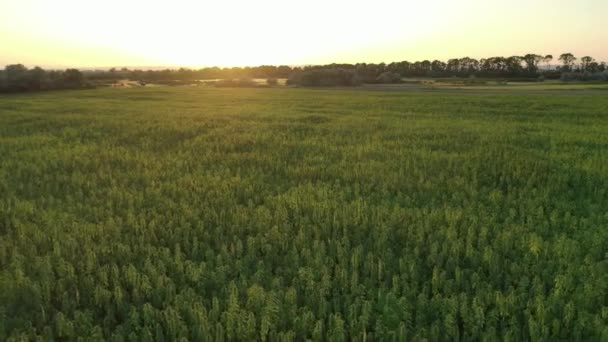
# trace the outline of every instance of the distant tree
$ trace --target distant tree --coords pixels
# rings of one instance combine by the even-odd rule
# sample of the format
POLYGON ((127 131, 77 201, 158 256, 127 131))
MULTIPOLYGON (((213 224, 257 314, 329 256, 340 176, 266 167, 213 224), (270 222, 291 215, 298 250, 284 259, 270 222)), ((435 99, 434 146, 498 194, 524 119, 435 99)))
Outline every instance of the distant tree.
POLYGON ((276 73, 275 77, 284 78, 288 77, 292 70, 292 68, 288 66, 283 65, 278 67, 276 73))
POLYGON ((402 75, 403 76, 409 75, 409 74, 411 67, 411 63, 407 61, 400 61, 402 62, 393 63, 389 64, 388 69, 389 71, 393 71, 398 73, 402 75))
POLYGON ((4 71, 5 83, 5 87, 7 91, 23 91, 27 90, 28 82, 28 69, 24 65, 20 64, 15 64, 11 65, 7 65, 4 71))
POLYGON ((592 72, 591 68, 591 64, 595 62, 594 58, 593 58, 589 56, 585 56, 581 58, 581 67, 582 71, 587 71, 592 72))
MULTIPOLYGON (((377 65, 364 63, 356 64, 356 76, 362 81, 368 83, 374 83, 376 78, 381 72, 377 65)), ((336 70, 342 70, 344 71, 348 69, 341 66, 337 66, 337 68, 329 68, 329 70, 334 69, 338 75, 341 73, 336 70)), ((349 77, 344 75, 343 75, 337 78, 343 79, 341 77, 349 77)), ((329 75, 324 76, 330 76, 329 75)))
POLYGON ((525 54, 527 55, 523 56, 523 60, 526 64, 526 68, 528 73, 533 74, 537 73, 538 69, 538 64, 544 59, 543 56, 535 54, 525 54))
POLYGON ((588 67, 588 71, 594 73, 601 71, 600 68, 600 64, 596 61, 595 60, 590 63, 589 63, 588 67))
POLYGON ((27 80, 27 90, 41 90, 46 89, 50 87, 48 80, 48 77, 46 73, 43 69, 39 67, 35 67, 35 68, 28 71, 27 80))
POLYGON ((512 57, 510 59, 502 57, 496 56, 498 57, 491 57, 480 60, 479 67, 482 75, 487 76, 493 77, 504 76, 508 74, 510 69, 512 69, 516 71, 521 69, 521 59, 519 59, 519 66, 516 66, 517 59, 512 57))
POLYGON ((510 75, 516 75, 520 74, 523 70, 522 66, 522 62, 524 58, 520 56, 512 56, 506 59, 507 69, 510 75))
POLYGON ((427 76, 430 74, 431 70, 432 63, 428 60, 425 60, 420 63, 421 67, 421 72, 425 75, 423 76, 427 76))
POLYGON ((478 70, 479 64, 480 64, 478 60, 468 57, 464 57, 459 60, 459 62, 460 70, 463 75, 463 76, 467 76, 473 74, 478 70))
POLYGON ((63 74, 63 87, 68 88, 80 88, 84 86, 85 84, 85 79, 83 73, 81 72, 77 69, 67 69, 63 74))
POLYGON ((458 74, 460 71, 460 60, 458 59, 449 59, 447 63, 447 71, 452 73, 454 74, 458 74))
POLYGON ((482 72, 486 71, 488 67, 488 59, 484 58, 483 58, 479 60, 479 71, 482 72))
POLYGON ((446 68, 447 64, 443 62, 438 60, 434 60, 431 64, 431 68, 433 73, 439 74, 444 72, 446 68))
POLYGON ((561 55, 560 56, 558 60, 562 62, 563 66, 562 65, 562 70, 567 71, 571 71, 575 62, 577 58, 571 53, 565 53, 561 55))
POLYGON ((545 63, 547 71, 548 70, 550 69, 550 63, 553 59, 553 55, 550 54, 543 57, 543 62, 545 63))

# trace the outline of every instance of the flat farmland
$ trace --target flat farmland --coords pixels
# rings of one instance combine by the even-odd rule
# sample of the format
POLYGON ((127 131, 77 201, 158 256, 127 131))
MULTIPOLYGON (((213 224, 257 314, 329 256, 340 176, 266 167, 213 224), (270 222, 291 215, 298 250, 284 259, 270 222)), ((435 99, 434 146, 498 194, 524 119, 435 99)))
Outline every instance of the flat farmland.
POLYGON ((197 87, 158 87, 154 88, 83 90, 0 96, 0 340, 71 340, 79 337, 96 340, 369 340, 608 340, 608 96, 585 93, 477 93, 368 91, 293 89, 216 89, 197 87))

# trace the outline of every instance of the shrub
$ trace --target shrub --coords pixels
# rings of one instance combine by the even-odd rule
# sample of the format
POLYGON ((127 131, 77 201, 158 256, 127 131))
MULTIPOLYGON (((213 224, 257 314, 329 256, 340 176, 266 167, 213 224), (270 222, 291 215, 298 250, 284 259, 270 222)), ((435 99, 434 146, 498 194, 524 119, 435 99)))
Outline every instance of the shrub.
POLYGON ((586 72, 581 73, 571 72, 566 72, 562 73, 560 79, 565 82, 574 81, 608 81, 608 72, 604 71, 605 72, 598 72, 594 73, 586 72))
POLYGON ((307 70, 291 74, 287 82, 288 85, 308 86, 357 86, 361 84, 361 80, 357 75, 355 71, 338 68, 333 69, 323 69, 307 70))
POLYGON ((561 72, 556 70, 548 70, 543 72, 543 77, 544 75, 545 79, 553 79, 555 80, 560 79, 561 75, 561 72))
POLYGON ((274 86, 278 85, 278 80, 275 78, 269 78, 266 80, 266 84, 270 86, 274 86))
POLYGON ((377 81, 374 83, 386 84, 390 84, 401 83, 402 79, 401 75, 397 73, 389 72, 384 72, 378 76, 375 81, 377 81))
POLYGON ((7 65, 4 70, 0 70, 0 92, 17 92, 34 91, 56 89, 73 89, 90 88, 91 84, 87 83, 84 74, 80 71, 76 69, 68 69, 64 71, 46 71, 41 68, 37 67, 29 69, 21 64, 16 64, 12 65, 7 65))

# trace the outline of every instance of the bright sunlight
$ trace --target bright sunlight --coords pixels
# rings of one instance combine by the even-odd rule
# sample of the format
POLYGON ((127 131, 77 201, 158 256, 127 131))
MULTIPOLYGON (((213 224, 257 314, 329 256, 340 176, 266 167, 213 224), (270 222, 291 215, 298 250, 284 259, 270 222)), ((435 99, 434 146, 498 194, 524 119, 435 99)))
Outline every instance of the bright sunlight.
POLYGON ((537 50, 558 54, 563 48, 572 49, 579 55, 589 54, 601 58, 608 57, 606 45, 607 33, 596 31, 602 20, 599 14, 608 11, 608 2, 589 0, 567 11, 555 1, 537 1, 533 4, 520 0, 512 1, 507 9, 501 3, 489 3, 479 0, 454 1, 432 0, 423 2, 383 0, 375 1, 281 1, 277 0, 245 1, 240 0, 212 1, 177 0, 173 1, 90 1, 66 0, 55 1, 21 0, 0 3, 0 45, 7 48, 0 56, 0 62, 19 60, 27 64, 86 66, 133 65, 233 66, 271 64, 296 65, 335 62, 386 62, 405 59, 428 58, 448 58, 459 54, 481 56, 529 52, 537 50), (534 28, 513 24, 522 21, 535 22, 534 28), (513 51, 509 46, 516 42, 518 51, 513 51))

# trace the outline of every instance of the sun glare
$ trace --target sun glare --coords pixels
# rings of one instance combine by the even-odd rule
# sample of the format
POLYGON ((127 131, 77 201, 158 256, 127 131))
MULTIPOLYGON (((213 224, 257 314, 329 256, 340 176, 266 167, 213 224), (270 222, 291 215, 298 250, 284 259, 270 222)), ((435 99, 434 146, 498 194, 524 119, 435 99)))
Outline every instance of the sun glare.
MULTIPOLYGON (((128 1, 110 0, 102 2, 21 0, 0 3, 0 44, 10 47, 1 57, 7 61, 16 59, 29 64, 43 59, 46 64, 87 66, 132 65, 237 66, 267 64, 308 64, 338 62, 388 62, 409 59, 448 58, 460 55, 482 56, 531 52, 558 53, 561 46, 580 47, 580 53, 607 58, 608 53, 601 43, 608 35, 596 32, 591 38, 581 33, 594 25, 594 19, 590 18, 556 35, 555 30, 563 15, 555 12, 555 6, 545 6, 545 0, 526 5, 529 10, 512 13, 514 9, 500 7, 501 15, 495 15, 500 6, 480 0, 470 0, 460 3, 443 0, 430 0, 425 2, 381 0, 372 3, 364 1, 286 1, 272 0, 250 1, 235 0, 219 1, 128 1), (543 39, 531 34, 529 28, 509 24, 515 16, 521 21, 538 22, 537 12, 543 10, 550 22, 536 26, 534 33, 542 33, 543 39), (514 42, 521 51, 505 51, 505 46, 514 42), (488 15, 476 15, 476 11, 486 8, 488 15)), ((513 0, 518 4, 525 4, 524 0, 513 0)))
MULTIPOLYGON (((342 61, 347 53, 353 59, 364 59, 369 55, 374 55, 376 49, 393 45, 405 39, 422 38, 439 28, 425 23, 425 15, 412 16, 400 21, 392 14, 387 19, 370 15, 368 8, 361 3, 342 1, 327 2, 316 0, 306 2, 269 0, 260 2, 240 1, 205 2, 193 1, 175 1, 169 4, 159 2, 110 0, 93 9, 89 3, 73 0, 63 7, 52 3, 27 0, 19 5, 19 11, 12 9, 12 13, 22 13, 25 6, 30 21, 38 23, 22 35, 33 41, 47 41, 57 51, 76 45, 89 52, 85 59, 76 51, 67 51, 59 57, 51 52, 47 57, 59 64, 84 64, 94 60, 96 64, 106 61, 111 64, 119 60, 141 61, 150 64, 199 66, 204 65, 231 66, 265 64, 306 64, 331 60, 342 61)), ((407 12, 408 2, 390 2, 392 13, 407 12)), ((3 23, 9 28, 20 23, 20 18, 13 16, 3 23)), ((421 7, 425 13, 432 12, 432 3, 421 7)), ((4 4, 6 13, 17 4, 4 4)))

